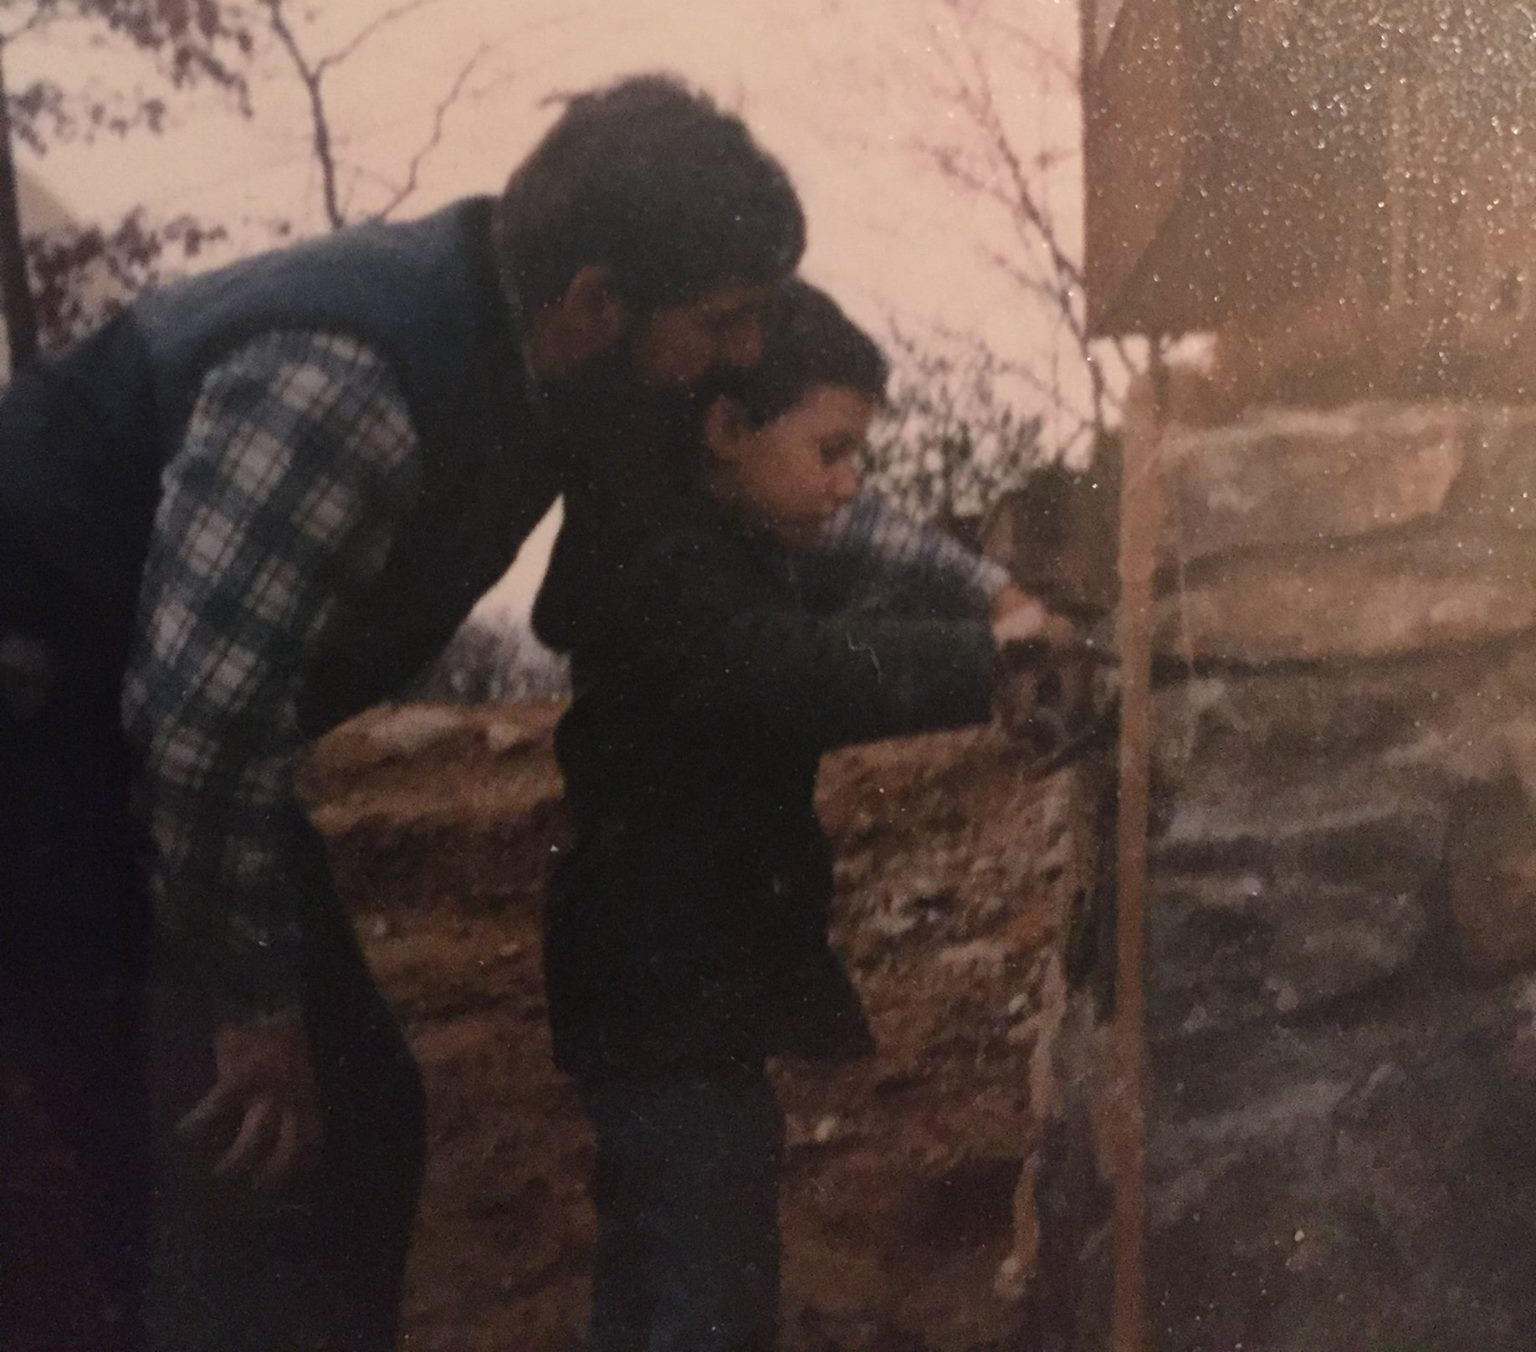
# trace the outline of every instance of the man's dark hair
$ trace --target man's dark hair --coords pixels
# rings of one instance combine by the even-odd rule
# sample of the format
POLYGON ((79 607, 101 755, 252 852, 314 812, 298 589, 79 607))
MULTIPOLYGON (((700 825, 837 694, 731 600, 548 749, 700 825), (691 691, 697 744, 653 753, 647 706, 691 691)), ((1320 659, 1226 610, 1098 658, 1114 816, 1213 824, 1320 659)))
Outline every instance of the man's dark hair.
POLYGON ((607 265, 621 298, 642 313, 662 305, 689 302, 722 285, 771 283, 791 273, 805 246, 805 222, 798 198, 782 166, 755 143, 743 122, 671 77, 645 74, 570 98, 560 118, 510 178, 500 202, 500 240, 530 310, 557 300, 582 265, 607 265))
POLYGON ((816 386, 833 386, 858 391, 878 403, 884 400, 889 368, 880 346, 823 291, 799 279, 789 279, 774 290, 763 310, 763 349, 759 361, 749 370, 720 370, 705 397, 724 395, 738 403, 753 426, 761 426, 788 411, 816 386))

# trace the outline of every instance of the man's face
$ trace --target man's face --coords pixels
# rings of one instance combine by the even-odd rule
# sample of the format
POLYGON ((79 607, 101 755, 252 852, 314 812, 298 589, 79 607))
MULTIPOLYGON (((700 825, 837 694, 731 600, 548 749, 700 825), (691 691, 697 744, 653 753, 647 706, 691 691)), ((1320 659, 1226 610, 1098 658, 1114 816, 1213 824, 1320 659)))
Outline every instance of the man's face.
POLYGON ((762 348, 761 306, 770 288, 729 283, 711 291, 695 301, 657 308, 638 324, 630 346, 631 372, 640 386, 655 391, 686 391, 695 388, 711 370, 721 367, 747 367, 757 362, 762 348))

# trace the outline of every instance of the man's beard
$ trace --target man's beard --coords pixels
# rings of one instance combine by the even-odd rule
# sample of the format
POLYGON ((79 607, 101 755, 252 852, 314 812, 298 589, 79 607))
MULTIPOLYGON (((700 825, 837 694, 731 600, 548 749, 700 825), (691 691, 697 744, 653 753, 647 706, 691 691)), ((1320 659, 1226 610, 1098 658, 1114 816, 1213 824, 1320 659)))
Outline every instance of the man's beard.
POLYGON ((676 388, 659 390, 643 383, 635 373, 633 337, 628 337, 572 378, 544 387, 565 504, 564 525, 535 608, 535 627, 542 640, 561 650, 574 646, 583 626, 601 614, 602 586, 646 541, 687 515, 688 503, 700 484, 702 393, 676 388))
POLYGON ((646 445, 660 434, 674 434, 697 415, 697 391, 677 387, 657 388, 644 383, 636 373, 636 328, 571 376, 544 386, 544 398, 557 439, 577 447, 593 444, 604 455, 625 454, 626 447, 643 454, 646 445))
POLYGON ((697 388, 655 387, 644 383, 636 373, 634 332, 630 333, 572 377, 545 386, 544 394, 556 451, 569 489, 607 496, 671 491, 690 475, 702 437, 702 412, 714 381, 707 377, 697 388))

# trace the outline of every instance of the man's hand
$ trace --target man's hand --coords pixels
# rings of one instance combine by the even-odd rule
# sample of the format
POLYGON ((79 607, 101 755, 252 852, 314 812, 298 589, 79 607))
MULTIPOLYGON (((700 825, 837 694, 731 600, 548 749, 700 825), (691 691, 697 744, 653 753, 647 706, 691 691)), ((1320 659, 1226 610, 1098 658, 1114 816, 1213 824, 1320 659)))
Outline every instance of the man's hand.
POLYGON ((46 706, 52 670, 52 659, 48 646, 40 640, 20 633, 0 630, 0 714, 20 722, 37 718, 46 706))
POLYGON ((217 1175, 250 1175, 258 1188, 278 1187, 312 1158, 320 1143, 322 1123, 310 1044, 298 1013, 220 1024, 214 1034, 216 1085, 178 1124, 180 1134, 201 1138, 213 1148, 230 1141, 212 1170, 217 1175))

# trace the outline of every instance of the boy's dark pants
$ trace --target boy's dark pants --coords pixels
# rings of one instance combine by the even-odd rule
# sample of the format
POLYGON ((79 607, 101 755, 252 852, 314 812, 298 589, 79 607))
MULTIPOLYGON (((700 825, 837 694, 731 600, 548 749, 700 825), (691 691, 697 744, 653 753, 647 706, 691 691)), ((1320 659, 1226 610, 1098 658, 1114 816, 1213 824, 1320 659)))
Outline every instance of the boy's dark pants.
POLYGON ((778 1197, 785 1120, 762 1066, 676 1073, 639 1080, 582 1083, 582 1098, 596 1133, 598 1153, 591 1189, 598 1219, 588 1352, 770 1352, 776 1345, 779 1291, 778 1197))
MULTIPOLYGON (((305 1011, 324 1108, 326 1144, 316 1169, 282 1192, 260 1197, 246 1184, 220 1183, 174 1132, 174 1123, 213 1086, 212 1013, 185 996, 167 995, 149 975, 144 901, 121 849, 100 847, 113 833, 104 816, 75 840, 48 840, 38 833, 0 833, 0 1034, 30 1079, 52 1124, 77 1155, 93 1210, 92 1257, 119 1312, 111 1347, 159 1352, 379 1352, 394 1347, 406 1247, 420 1186, 424 1149, 423 1102, 419 1073, 338 906, 331 906, 315 939, 305 983, 305 1011)), ((46 760, 30 760, 33 775, 51 773, 46 760)))

